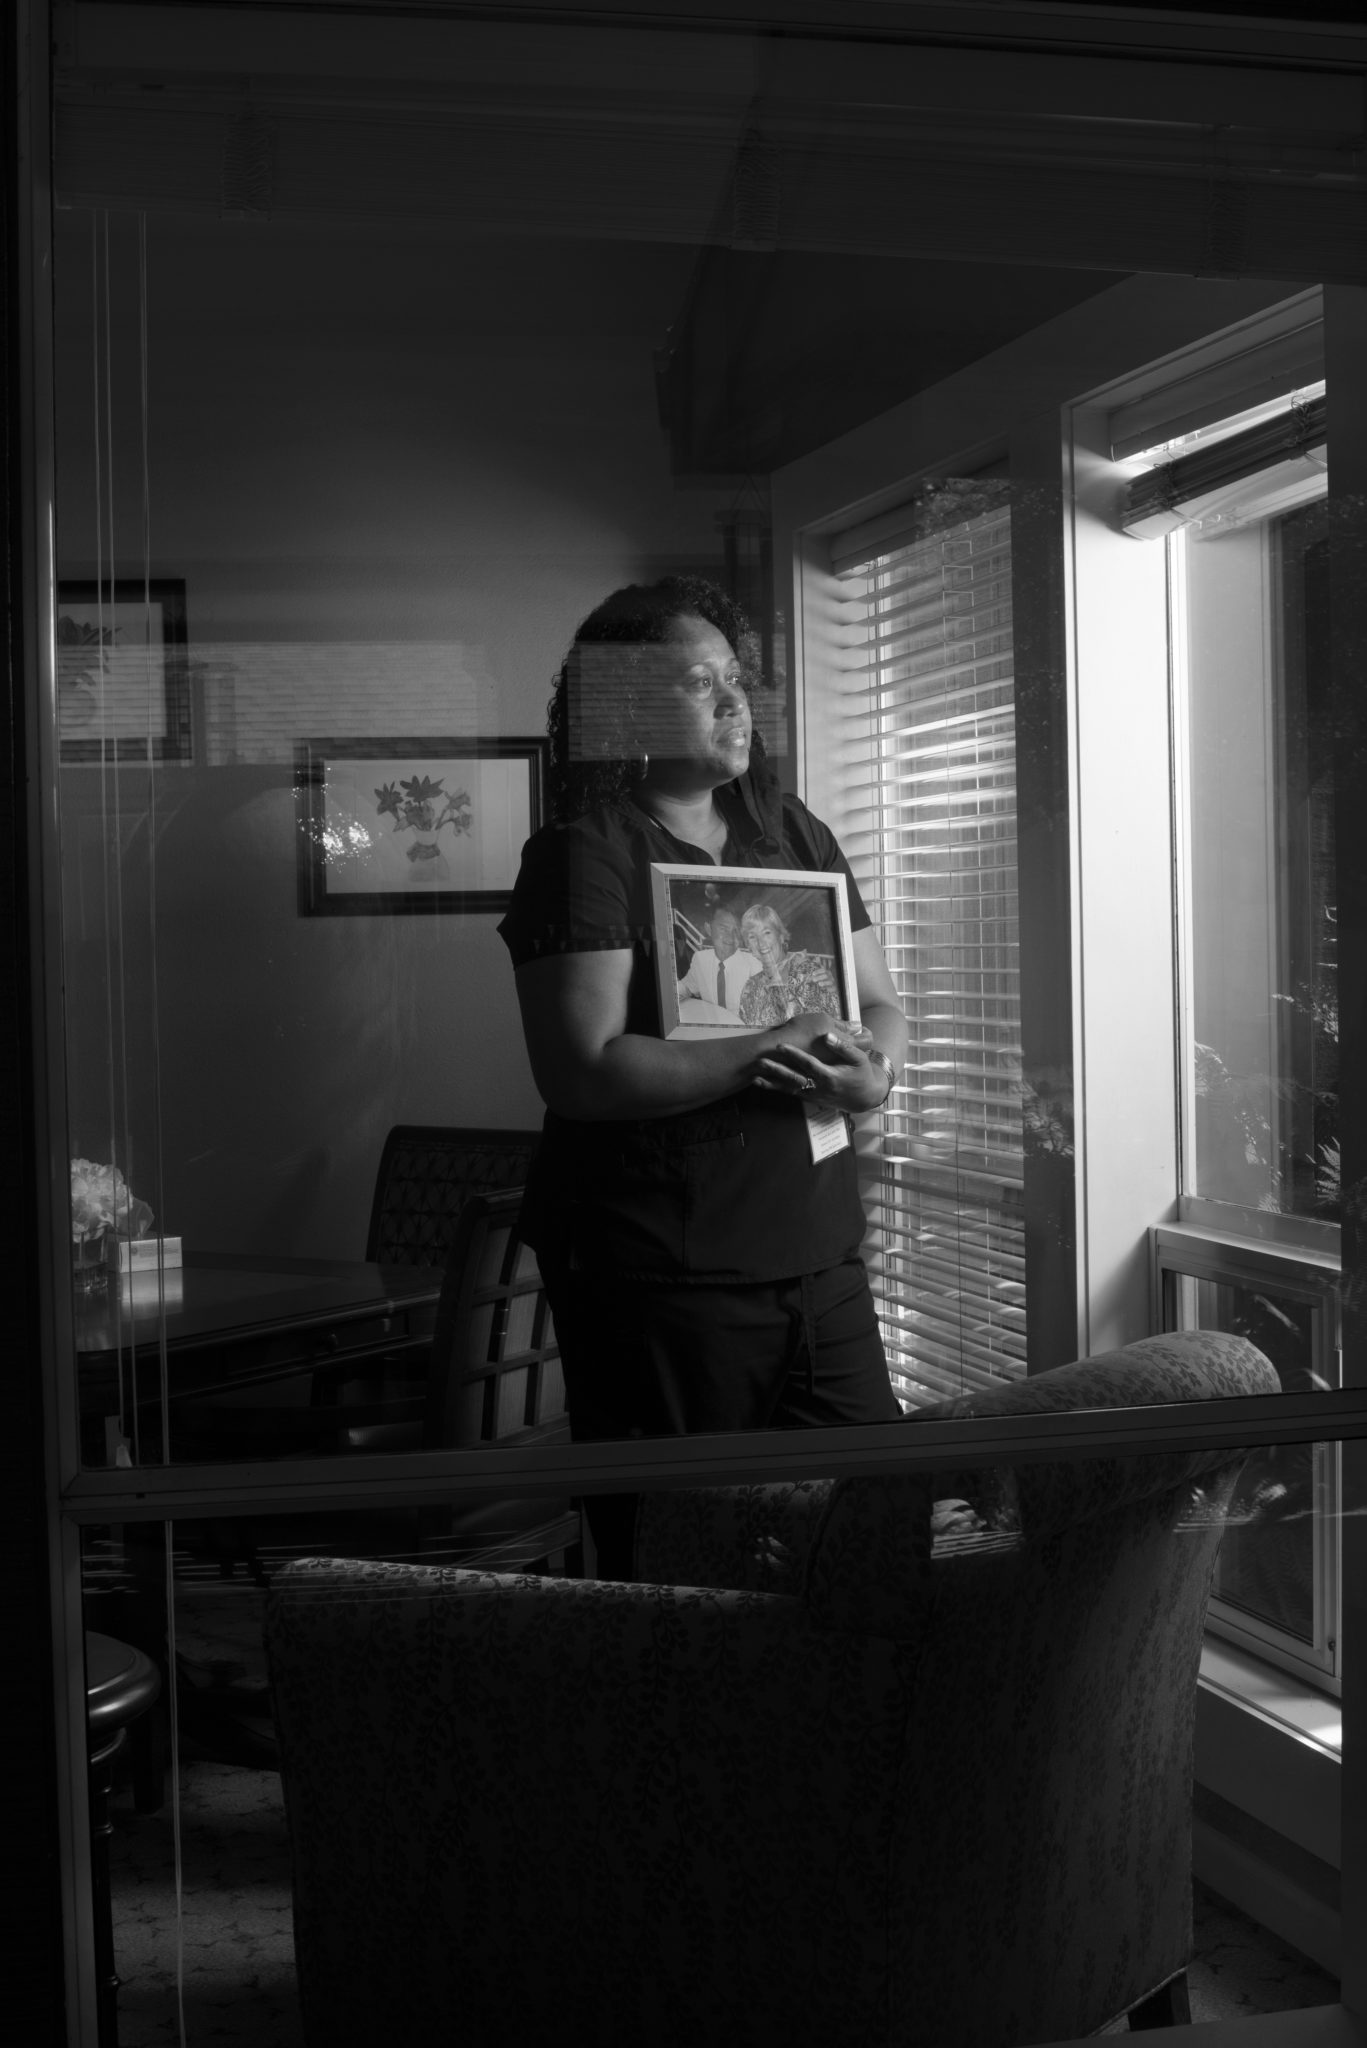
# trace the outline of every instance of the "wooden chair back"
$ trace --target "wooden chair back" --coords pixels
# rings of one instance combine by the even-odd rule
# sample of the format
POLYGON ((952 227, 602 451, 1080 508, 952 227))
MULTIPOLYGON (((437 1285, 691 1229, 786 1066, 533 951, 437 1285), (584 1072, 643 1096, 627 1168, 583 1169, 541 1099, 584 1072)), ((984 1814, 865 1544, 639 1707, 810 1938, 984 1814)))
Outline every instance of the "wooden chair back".
POLYGON ((450 1255, 461 1211, 470 1195, 498 1187, 523 1186, 540 1134, 535 1130, 398 1125, 387 1133, 378 1168, 365 1253, 367 1261, 389 1264, 444 1266, 450 1255))
POLYGON ((520 1237, 521 1187, 470 1195, 459 1217, 436 1319, 424 1445, 429 1448, 569 1438, 568 1420, 559 1350, 535 1253, 520 1237))
MULTIPOLYGON (((520 1235, 522 1189, 510 1188, 470 1196, 460 1215, 436 1318, 423 1445, 428 1448, 568 1442, 569 1425, 559 1350, 536 1256, 520 1235)), ((428 1560, 493 1571, 564 1570, 579 1576, 586 1567, 585 1531, 580 1506, 575 1500, 513 1494, 510 1498, 459 1501, 424 1513, 421 1551, 428 1560)))

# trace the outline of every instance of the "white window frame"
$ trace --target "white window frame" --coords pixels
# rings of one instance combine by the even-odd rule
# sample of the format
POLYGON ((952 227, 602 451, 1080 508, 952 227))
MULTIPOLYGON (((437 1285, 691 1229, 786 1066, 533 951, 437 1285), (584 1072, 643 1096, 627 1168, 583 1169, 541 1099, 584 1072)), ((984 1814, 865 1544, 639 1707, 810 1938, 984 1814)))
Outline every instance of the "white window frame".
MULTIPOLYGON (((1223 335, 1201 336, 1156 369, 1140 369, 1067 406, 1069 623, 1075 1090, 1080 1206, 1077 1356, 1113 1347, 1162 1326, 1150 1276, 1150 1240, 1158 1224, 1170 1258, 1186 1225, 1197 1257, 1212 1227, 1268 1235, 1264 1277, 1275 1287, 1293 1248, 1303 1245, 1336 1264, 1337 1229, 1296 1218, 1244 1215, 1181 1193, 1181 1168, 1191 1096, 1180 1075, 1190 1002, 1189 917, 1178 914, 1189 875, 1181 583, 1171 572, 1183 542, 1133 541, 1119 531, 1115 509, 1143 438, 1207 426, 1252 402, 1316 380, 1323 370, 1322 294, 1312 289, 1250 316, 1223 335), (1153 1062, 1152 1047, 1168 1043, 1172 1062, 1153 1062), (1119 646, 1113 624, 1119 616, 1127 623, 1119 646), (1123 1174, 1105 1170, 1113 1159, 1125 1160, 1123 1174), (1115 448, 1127 450, 1127 465, 1117 469, 1115 448)), ((841 817, 841 734, 847 655, 835 625, 828 534, 858 524, 857 504, 795 532, 796 714, 806 796, 820 812, 841 817)), ((1226 1602, 1213 1607, 1213 1628, 1312 1684, 1338 1691, 1337 1456, 1321 1453, 1326 1514, 1319 1523, 1317 1651, 1301 1656, 1289 1637, 1243 1622, 1226 1602)), ((894 516, 887 487, 867 500, 866 530, 875 538, 894 516)), ((1321 484, 1277 476, 1276 508, 1313 496, 1321 484)), ((949 456, 939 474, 970 474, 975 463, 949 456)), ((887 421, 892 438, 904 423, 896 413, 887 421)))
MULTIPOLYGON (((1173 783, 1174 938, 1178 1069, 1179 1169, 1176 1222, 1151 1230, 1154 1328, 1187 1326, 1180 1308, 1184 1279, 1266 1286, 1310 1304, 1316 1354, 1311 1367, 1326 1385, 1340 1384, 1341 1341, 1338 1304, 1339 1227, 1319 1220, 1248 1208, 1189 1192, 1184 1184, 1196 1154, 1194 1069, 1195 1013, 1192 892, 1189 638, 1186 620, 1187 531, 1179 526, 1163 540, 1168 587, 1173 783)), ((1341 1597, 1340 1584, 1340 1458, 1336 1444, 1316 1445, 1313 1643, 1307 1644, 1212 1594, 1207 1630, 1335 1697, 1340 1696, 1341 1597)), ((1301 474, 1307 465, 1287 463, 1256 472, 1220 500, 1259 520, 1324 498, 1324 476, 1301 474)), ((1308 323, 1295 331, 1298 355, 1284 360, 1282 382, 1289 385, 1301 362, 1314 367, 1323 361, 1322 314, 1316 294, 1306 294, 1292 305, 1308 323)), ((1263 660, 1270 662, 1271 604, 1268 538, 1264 530, 1260 545, 1263 660)), ((1223 385, 1225 406, 1233 405, 1240 354, 1234 351, 1223 385)), ((1270 1107, 1273 1159, 1280 1157, 1275 1090, 1270 1107)), ((1210 397, 1202 425, 1213 425, 1223 416, 1210 397)), ((1268 783, 1268 845, 1276 845, 1268 783)), ((1164 416, 1152 400, 1147 416, 1152 423, 1164 416)), ((1269 1073, 1277 1072, 1279 1061, 1270 1056, 1269 1073)), ((1217 357, 1206 377, 1223 367, 1217 357)), ((1278 898, 1269 890, 1269 915, 1278 898)))
MULTIPOLYGON (((1191 769, 1191 679, 1187 622, 1187 527, 1175 525, 1162 542, 1166 571, 1172 748, 1172 941, 1176 966, 1176 1097, 1178 1101, 1178 1179, 1175 1221, 1151 1230, 1154 1329, 1187 1327, 1185 1279, 1258 1285, 1310 1302, 1314 1324, 1314 1369, 1324 1384, 1338 1384, 1338 1226, 1190 1193, 1186 1188, 1195 1152, 1195 908, 1193 904, 1193 773, 1191 769)), ((1154 382, 1155 390, 1110 412, 1111 442, 1137 457, 1135 419, 1159 436, 1174 426, 1214 426, 1243 404, 1248 361, 1266 374, 1270 359, 1281 364, 1282 405, 1303 373, 1323 369, 1322 307, 1318 293, 1304 293, 1267 321, 1270 340, 1210 357, 1198 380, 1204 409, 1191 415, 1191 381, 1154 382)), ((1212 1593, 1208 1631, 1336 1698, 1340 1689, 1340 1564, 1338 1560, 1340 1462, 1335 1444, 1315 1446, 1314 1639, 1309 1645, 1212 1593)), ((1194 510, 1233 510, 1258 521, 1325 497, 1320 462, 1271 463, 1194 510)), ((1265 668, 1271 664, 1271 564, 1266 531, 1258 542, 1258 632, 1265 668)), ((1267 783, 1267 859, 1276 843, 1271 769, 1267 783)), ((1269 882, 1269 972, 1278 949, 1272 926, 1279 893, 1269 882)), ((1281 1155, 1275 1089, 1269 1105, 1273 1160, 1281 1155)), ((1261 740, 1266 765, 1273 757, 1273 736, 1261 740)), ((1269 1052, 1269 1074, 1279 1072, 1279 1056, 1269 1052)))

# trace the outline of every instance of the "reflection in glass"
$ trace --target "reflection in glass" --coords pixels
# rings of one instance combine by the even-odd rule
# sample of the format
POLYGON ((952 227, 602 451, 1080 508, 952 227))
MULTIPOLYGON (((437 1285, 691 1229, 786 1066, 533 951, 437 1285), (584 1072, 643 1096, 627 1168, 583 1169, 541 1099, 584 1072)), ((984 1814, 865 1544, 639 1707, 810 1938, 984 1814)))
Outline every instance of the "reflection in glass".
POLYGON ((1322 498, 1271 521, 1272 586, 1279 600, 1274 626, 1281 704, 1283 874, 1286 908, 1281 969, 1285 1039, 1284 1064, 1291 1077, 1283 1162, 1290 1210, 1336 1222, 1340 1214, 1338 1080, 1337 889, 1334 858, 1334 727, 1330 698, 1327 504, 1322 498))
POLYGON ((1329 692, 1325 472, 1287 484, 1284 463, 1248 479, 1218 510, 1192 521, 1174 545, 1177 615, 1187 623, 1174 653, 1185 683, 1189 724, 1188 952, 1190 961, 1186 1193, 1242 1207, 1335 1223, 1339 1215, 1336 920, 1334 869, 1333 728, 1329 692))
MULTIPOLYGON (((910 400, 942 419, 944 385, 972 367, 1001 438, 996 353, 1083 308, 1116 364, 1129 297, 1093 306, 1136 261, 1206 262, 1111 181, 1114 136, 1069 108, 990 117, 922 49, 382 14, 87 8, 57 57, 58 720, 70 1153, 146 1204, 154 1271, 111 1270, 108 1220, 73 1207, 83 1457, 93 1466, 562 1439, 566 1417, 552 1324, 510 1237, 463 1263, 426 1223, 451 1190, 429 1174, 395 1240, 365 1229, 395 1129, 485 1137, 491 1116, 520 1136, 541 1118, 493 919, 454 912, 456 839, 509 851, 463 804, 429 823, 423 766, 540 746, 547 686, 575 624, 608 589, 679 570, 720 583, 756 624, 755 722, 794 786, 792 561, 774 550, 770 480, 910 400), (400 789, 402 888, 355 887, 346 917, 310 917, 299 750, 376 768, 351 790, 355 851, 400 789), (1056 196, 1067 166, 1100 198, 1082 232, 1056 196), (466 1371, 446 1338, 468 1277, 466 1371)), ((1204 1589, 1232 1475, 1110 1462, 1030 1471, 674 1496, 630 1506, 635 1584, 594 1575, 577 1502, 465 1497, 312 1524, 257 1512, 91 1533, 84 1557, 92 1622, 159 1670, 120 1824, 125 1847, 166 1826, 155 1730, 173 1734, 188 1890, 183 1930, 200 2034, 291 2037, 292 1925, 318 1985, 357 1983, 368 2048, 431 1983, 419 1931, 438 1928, 437 1972, 496 1961, 499 2039, 511 1997, 574 1983, 580 1933, 607 1930, 592 1995, 640 1996, 626 2038, 723 2037, 741 2004, 785 2032, 872 2033, 868 1973, 900 1971, 932 2032, 936 1998, 1001 1996, 994 2041, 1073 2032, 1147 1999, 1186 1955, 1185 1749, 1204 1589), (345 1876, 344 1911, 290 1898, 276 1745, 295 1714, 290 1764, 307 1886, 345 1876), (290 1567, 339 1554, 357 1561, 345 1590, 290 1567), (223 1901, 231 1842, 263 1851, 223 1901), (481 1572, 425 1581, 434 1558, 481 1572)), ((918 1075, 889 1111, 881 1303, 908 1399, 1023 1391, 1025 1156, 1071 1170, 1067 1073, 1020 1074, 1009 485, 918 534, 867 533, 853 570, 877 748, 838 763, 849 802, 883 809, 882 861, 903 990, 918 1010, 918 1075)), ((1195 849, 1203 932, 1233 941, 1198 1009, 1196 1187, 1221 1199, 1325 1221, 1335 1204, 1333 909, 1324 775, 1322 513, 1311 497, 1188 541, 1203 818, 1257 786, 1221 848, 1195 849), (1263 639, 1204 696, 1206 653, 1263 639), (1255 732, 1259 782, 1219 747, 1255 732)), ((117 1902, 129 2024, 168 2025, 176 1982, 173 1864, 117 1902)), ((1222 1567, 1229 1606, 1304 1631, 1300 1521, 1269 1584, 1241 1524, 1222 1567)), ((1195 1320, 1251 1333, 1291 1384, 1314 1327, 1274 1290, 1203 1302, 1195 1320)), ((823 520, 864 487, 835 450, 823 520)), ((1299 1502, 1306 1474, 1290 1455, 1268 1480, 1299 1502)), ((481 1189, 521 1185, 526 1155, 481 1189)))
MULTIPOLYGON (((1278 1444, 1251 1454, 1238 1484, 1214 1582, 1213 1625, 1242 1643, 1333 1684, 1337 1670, 1337 1528, 1338 1458, 1335 1444, 1278 1444)), ((1273 1363, 1283 1392, 1304 1393, 1338 1384, 1334 1277, 1326 1272, 1319 1286, 1280 1283, 1272 1272, 1240 1284, 1230 1279, 1205 1279, 1173 1269, 1184 1256, 1179 1242, 1164 1246, 1163 1318, 1167 1328, 1228 1332, 1249 1338, 1273 1363)), ((1207 1260, 1219 1261, 1219 1247, 1205 1246, 1207 1260)))
MULTIPOLYGON (((386 1129, 411 1116, 457 1128, 540 1117, 491 920, 437 906, 426 916, 303 917, 295 748, 407 766, 354 791, 361 811, 423 760, 540 738, 548 679, 576 622, 606 590, 668 570, 705 573, 751 614, 756 631, 755 722, 792 785, 787 567, 772 556, 772 473, 1109 288, 1111 271, 1069 267, 1065 240, 1017 264, 992 202, 976 258, 936 209, 887 203, 884 169, 913 186, 946 145, 939 106, 887 113, 884 54, 828 74, 797 41, 577 29, 542 40, 508 24, 350 19, 346 37, 263 9, 233 19, 234 66, 263 82, 247 103, 224 102, 210 32, 185 8, 170 42, 134 9, 58 61, 56 312, 64 724, 62 802, 69 1113, 75 1151, 118 1167, 184 1249, 184 1301, 81 1339, 92 1463, 183 1455, 156 1404, 164 1333, 173 1384, 205 1262, 361 1261, 369 1192, 386 1129)), ((935 958, 914 966, 911 911, 897 937, 902 985, 920 1009, 919 1088, 893 1104, 897 1156, 880 1182, 883 1321, 908 1400, 1019 1371, 1024 1322, 1006 486, 957 508, 994 516, 932 548, 937 595, 917 627, 935 670, 908 711, 905 638, 886 601, 874 637, 891 664, 879 756, 913 782, 908 744, 935 746, 939 713, 976 720, 971 747, 947 753, 941 783, 963 847, 916 882, 938 928, 935 958), (970 928, 973 959, 956 979, 952 954, 970 928)), ((886 842, 891 867, 937 839, 937 795, 886 842)), ((1001 132, 954 118, 955 150, 995 157, 1001 132)), ((976 215, 976 178, 953 185, 976 215)))
MULTIPOLYGON (((530 208, 508 212, 487 151, 511 148, 506 123, 436 123, 443 145, 473 150, 492 219, 462 177, 458 209, 388 182, 359 221, 338 198, 355 151, 316 118, 315 91, 371 92, 351 44, 301 29, 317 73, 301 77, 294 33, 259 15, 250 28, 290 151, 332 165, 322 208, 229 206, 216 174, 208 203, 177 160, 187 99, 210 126, 220 118, 211 74, 180 70, 158 37, 121 44, 117 65, 66 76, 56 266, 65 745, 61 778, 68 1100, 73 1153, 118 1170, 183 1249, 183 1267, 135 1290, 105 1283, 84 1236, 77 1336, 85 1460, 93 1465, 353 1446, 356 1430, 421 1421, 426 1390, 415 1364, 429 1333, 445 1250, 418 1301, 366 1245, 366 1221, 388 1130, 416 1120, 449 1131, 540 1124, 507 963, 488 914, 459 915, 450 892, 428 892, 429 915, 396 918, 382 899, 343 920, 303 915, 297 745, 310 740, 344 761, 450 759, 483 747, 542 747, 549 679, 576 622, 602 593, 651 565, 703 570, 761 609, 759 645, 773 653, 766 494, 676 475, 659 430, 654 356, 688 293, 750 88, 748 63, 712 111, 727 134, 701 156, 685 139, 704 116, 690 100, 667 141, 687 235, 651 214, 605 223, 575 209, 638 187, 636 176, 597 177, 603 140, 575 111, 558 156, 511 150, 530 208), (174 584, 180 635, 174 694, 147 619, 174 584), (590 180, 551 220, 541 200, 566 170, 566 152, 590 180), (92 77, 114 93, 112 128, 91 120, 92 77), (344 1424, 324 1411, 361 1353, 344 1424)), ((642 75, 664 103, 684 91, 680 49, 640 40, 609 53, 619 115, 608 154, 626 165, 657 148, 640 125, 642 75)), ((386 23, 397 50, 419 33, 446 91, 466 92, 471 34, 515 98, 529 88, 527 37, 463 25, 418 33, 386 23)), ((766 675, 760 716, 781 749, 786 714, 766 675)), ((226 163, 256 145, 233 128, 226 163)), ((514 868, 523 832, 504 820, 514 868)))

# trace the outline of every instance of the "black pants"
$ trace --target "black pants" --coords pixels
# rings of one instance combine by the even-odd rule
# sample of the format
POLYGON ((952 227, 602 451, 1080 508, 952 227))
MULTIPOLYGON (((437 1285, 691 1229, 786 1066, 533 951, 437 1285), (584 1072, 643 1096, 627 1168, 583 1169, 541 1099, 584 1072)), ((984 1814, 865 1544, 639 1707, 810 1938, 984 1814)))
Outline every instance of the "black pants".
MULTIPOLYGON (((574 1441, 877 1422, 899 1419, 863 1261, 854 1258, 814 1274, 777 1282, 714 1285, 624 1282, 600 1274, 548 1268, 543 1275, 561 1352, 574 1441)), ((630 1578, 636 1495, 590 1496, 586 1505, 601 1578, 630 1578)))

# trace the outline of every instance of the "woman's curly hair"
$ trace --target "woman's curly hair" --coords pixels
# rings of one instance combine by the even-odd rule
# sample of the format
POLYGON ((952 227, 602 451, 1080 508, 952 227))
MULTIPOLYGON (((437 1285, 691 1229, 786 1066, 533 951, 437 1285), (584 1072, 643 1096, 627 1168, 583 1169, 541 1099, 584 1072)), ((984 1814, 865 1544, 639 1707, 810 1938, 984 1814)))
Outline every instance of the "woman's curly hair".
MULTIPOLYGON (((649 682, 642 650, 668 641, 674 621, 684 616, 701 617, 724 635, 738 658, 743 688, 749 699, 760 681, 758 638, 738 605, 718 586, 699 576, 671 576, 647 585, 629 585, 611 594, 580 625, 556 679, 546 718, 550 742, 549 801, 551 819, 565 823, 596 807, 620 801, 641 777, 640 747, 633 742, 634 715, 643 685, 649 682), (615 649, 617 654, 594 659, 586 649, 615 649)), ((751 766, 763 760, 763 742, 756 729, 752 737, 751 766)))

